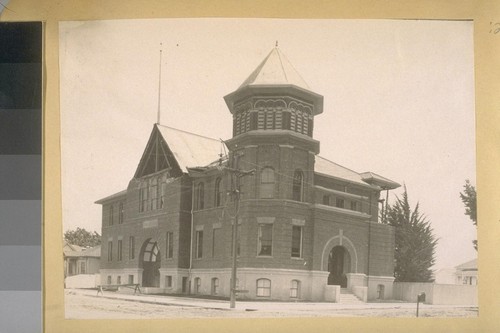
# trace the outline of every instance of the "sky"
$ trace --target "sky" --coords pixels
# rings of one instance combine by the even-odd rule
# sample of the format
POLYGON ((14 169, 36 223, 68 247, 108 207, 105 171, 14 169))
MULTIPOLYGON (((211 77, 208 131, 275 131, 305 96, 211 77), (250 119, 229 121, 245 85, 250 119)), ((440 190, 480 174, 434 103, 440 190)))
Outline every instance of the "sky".
MULTIPOLYGON (((473 25, 470 21, 373 20, 208 19, 156 19, 148 20, 81 21, 60 23, 60 70, 63 231, 81 227, 101 233, 101 207, 95 201, 126 188, 137 167, 158 114, 158 96, 160 96, 160 124, 214 138, 229 139, 232 134, 232 117, 222 97, 237 89, 278 42, 279 48, 313 91, 324 96, 324 113, 315 117, 314 139, 321 141, 319 155, 358 172, 372 171, 406 186, 412 207, 418 203, 420 211, 426 216, 438 238, 435 269, 452 267, 477 257, 471 241, 476 238, 476 229, 465 214, 459 195, 467 178, 475 185, 475 147, 473 25), (162 50, 161 71, 161 94, 159 90, 160 46, 162 50)), ((404 191, 402 187, 390 193, 390 204, 404 191)))

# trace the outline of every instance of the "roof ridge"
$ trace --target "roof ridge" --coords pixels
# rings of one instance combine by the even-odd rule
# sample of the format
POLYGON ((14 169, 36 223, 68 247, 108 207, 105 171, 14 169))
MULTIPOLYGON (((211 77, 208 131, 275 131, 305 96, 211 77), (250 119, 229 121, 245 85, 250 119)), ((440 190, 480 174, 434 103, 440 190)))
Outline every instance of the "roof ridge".
POLYGON ((355 171, 350 168, 344 166, 336 162, 334 162, 322 156, 318 155, 317 156, 317 157, 334 164, 338 166, 348 170, 359 175, 362 175, 359 172, 355 171))
POLYGON ((195 136, 207 139, 214 141, 221 142, 221 141, 222 140, 209 137, 195 133, 184 130, 183 130, 176 128, 159 124, 155 124, 156 126, 160 126, 165 128, 181 132, 195 136))

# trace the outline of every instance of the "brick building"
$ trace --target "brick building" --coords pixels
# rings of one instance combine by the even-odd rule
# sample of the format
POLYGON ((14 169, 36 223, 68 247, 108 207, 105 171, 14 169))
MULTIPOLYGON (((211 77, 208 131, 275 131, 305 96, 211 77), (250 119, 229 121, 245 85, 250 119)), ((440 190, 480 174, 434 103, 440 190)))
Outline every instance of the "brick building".
POLYGON ((237 290, 245 290, 238 298, 294 300, 325 300, 326 285, 339 285, 346 290, 359 293, 361 287, 368 299, 392 297, 394 246, 394 229, 378 222, 380 192, 400 187, 397 183, 371 172, 358 173, 318 156, 320 143, 313 139, 314 117, 323 112, 323 97, 311 91, 278 48, 275 48, 236 91, 224 97, 233 118, 233 136, 222 145, 220 141, 155 124, 136 172, 126 190, 97 201, 103 207, 101 276, 103 284, 140 283, 147 292, 186 293, 229 296, 232 259, 232 232, 234 217, 238 213, 237 259, 238 263, 237 290), (238 210, 234 194, 238 182, 240 197, 238 210), (240 177, 236 170, 250 171, 240 177), (227 150, 227 157, 220 153, 227 150))

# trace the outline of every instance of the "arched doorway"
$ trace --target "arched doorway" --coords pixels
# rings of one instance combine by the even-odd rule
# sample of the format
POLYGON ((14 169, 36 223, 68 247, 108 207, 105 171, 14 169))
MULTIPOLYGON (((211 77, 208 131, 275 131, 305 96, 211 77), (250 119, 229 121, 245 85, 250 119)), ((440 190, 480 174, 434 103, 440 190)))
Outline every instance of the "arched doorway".
POLYGON ((346 274, 350 272, 350 256, 348 251, 342 246, 334 246, 330 252, 328 260, 328 270, 330 273, 328 277, 328 285, 339 285, 343 288, 347 288, 347 278, 346 274))
POLYGON ((159 270, 161 265, 161 257, 159 248, 157 242, 151 239, 147 239, 143 244, 141 248, 140 261, 140 265, 143 269, 142 278, 142 287, 160 287, 160 274, 159 270))

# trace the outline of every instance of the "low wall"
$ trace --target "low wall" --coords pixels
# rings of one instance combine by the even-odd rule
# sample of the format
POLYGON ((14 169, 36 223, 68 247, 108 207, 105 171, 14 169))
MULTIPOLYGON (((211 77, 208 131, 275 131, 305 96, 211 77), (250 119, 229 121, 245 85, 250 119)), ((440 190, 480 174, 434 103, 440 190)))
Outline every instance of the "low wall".
POLYGON ((399 300, 410 302, 416 302, 418 294, 422 292, 426 294, 425 304, 444 305, 472 305, 477 306, 478 302, 477 289, 477 285, 450 285, 444 284, 424 283, 402 282, 395 282, 393 286, 393 298, 399 300))
POLYGON ((100 275, 98 274, 81 274, 77 275, 66 277, 65 282, 65 288, 71 289, 84 288, 95 288, 99 283, 100 285, 100 275))

